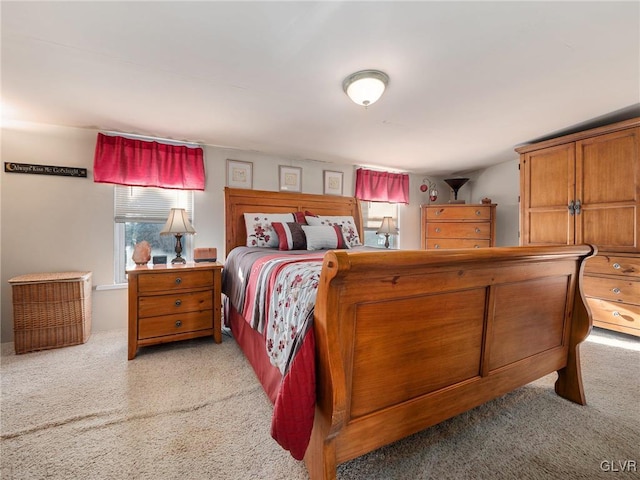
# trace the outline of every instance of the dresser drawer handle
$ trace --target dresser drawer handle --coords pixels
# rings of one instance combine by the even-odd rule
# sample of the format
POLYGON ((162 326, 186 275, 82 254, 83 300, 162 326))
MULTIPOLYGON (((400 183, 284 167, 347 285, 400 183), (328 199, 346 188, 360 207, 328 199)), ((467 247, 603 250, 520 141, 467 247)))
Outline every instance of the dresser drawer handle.
POLYGON ((612 313, 614 317, 620 317, 620 313, 617 311, 613 311, 612 313))
POLYGON ((441 231, 441 230, 439 227, 435 229, 436 234, 437 233, 440 233, 441 231))
POLYGON ((434 248, 439 249, 440 247, 440 245, 439 244, 435 244, 434 247, 434 248))
POLYGON ((175 301, 175 306, 181 306, 182 303, 180 299, 179 299, 175 301))
POLYGON ((477 212, 475 212, 477 216, 479 216, 483 213, 481 211, 477 210, 475 211, 477 212))
POLYGON ((178 285, 180 285, 182 281, 183 280, 179 277, 175 279, 175 283, 178 285))
POLYGON ((177 320, 175 323, 176 328, 177 327, 181 327, 182 326, 182 322, 181 320, 177 320))
POLYGON ((478 228, 475 228, 475 233, 479 233, 478 234, 482 231, 478 228))
POLYGON ((616 287, 612 289, 612 292, 615 294, 620 294, 621 292, 620 288, 616 287))
POLYGON ((436 210, 435 213, 436 216, 438 216, 444 211, 442 210, 436 210))
POLYGON ((478 245, 474 245, 474 248, 480 248, 480 246, 478 245))
POLYGON ((619 263, 615 263, 612 265, 614 269, 620 269, 621 267, 619 263))

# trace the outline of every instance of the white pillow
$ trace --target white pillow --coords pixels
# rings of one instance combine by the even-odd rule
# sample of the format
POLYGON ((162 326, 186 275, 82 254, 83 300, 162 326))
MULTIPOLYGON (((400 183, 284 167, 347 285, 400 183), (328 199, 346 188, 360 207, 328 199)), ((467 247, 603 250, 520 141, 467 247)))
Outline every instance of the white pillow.
POLYGON ((305 218, 308 224, 313 226, 324 225, 336 225, 341 227, 345 241, 350 247, 362 245, 353 216, 306 216, 305 218))
POLYGON ((306 237, 307 250, 341 249, 349 248, 343 236, 341 228, 338 226, 318 226, 300 225, 306 237))
POLYGON ((247 235, 247 240, 246 245, 249 247, 263 247, 278 248, 279 244, 279 239, 275 230, 272 225, 273 222, 294 222, 296 217, 291 213, 284 214, 248 213, 244 213, 245 224, 247 235))

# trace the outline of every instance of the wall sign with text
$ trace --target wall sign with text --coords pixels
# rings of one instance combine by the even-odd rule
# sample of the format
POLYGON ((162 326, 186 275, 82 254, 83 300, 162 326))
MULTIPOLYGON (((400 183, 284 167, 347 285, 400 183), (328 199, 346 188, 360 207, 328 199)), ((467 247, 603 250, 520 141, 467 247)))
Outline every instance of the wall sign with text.
POLYGON ((78 177, 87 178, 87 168, 70 167, 46 165, 28 164, 8 162, 4 162, 5 172, 47 175, 61 176, 78 177))

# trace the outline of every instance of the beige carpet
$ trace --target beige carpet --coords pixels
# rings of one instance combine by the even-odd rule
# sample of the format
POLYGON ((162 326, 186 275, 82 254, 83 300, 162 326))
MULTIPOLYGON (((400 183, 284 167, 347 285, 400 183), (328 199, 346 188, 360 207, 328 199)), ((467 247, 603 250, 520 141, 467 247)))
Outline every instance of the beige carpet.
MULTIPOLYGON (((85 345, 14 356, 11 344, 2 344, 1 385, 1 479, 308 479, 304 465, 294 460, 269 437, 271 406, 233 339, 224 335, 222 345, 203 339, 142 349, 135 360, 127 361, 126 331, 94 334, 85 345)), ((557 397, 553 391, 554 374, 490 403, 413 436, 338 467, 338 479, 619 479, 640 477, 640 340, 596 330, 582 348, 584 380, 588 406, 581 407, 557 397), (637 471, 622 471, 625 460, 635 462, 637 471)))

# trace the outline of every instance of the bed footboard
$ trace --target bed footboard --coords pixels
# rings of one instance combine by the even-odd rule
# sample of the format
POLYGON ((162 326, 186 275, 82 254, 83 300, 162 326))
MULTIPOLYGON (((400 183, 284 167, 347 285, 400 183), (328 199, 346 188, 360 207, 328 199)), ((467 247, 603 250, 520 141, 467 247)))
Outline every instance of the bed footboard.
POLYGON ((325 256, 315 310, 318 397, 312 438, 304 459, 313 480, 335 479, 337 465, 445 420, 509 392, 554 371, 558 372, 555 392, 571 401, 584 404, 578 347, 590 332, 591 321, 580 291, 583 260, 596 252, 593 247, 583 245, 562 247, 515 247, 438 251, 330 252, 325 256))

